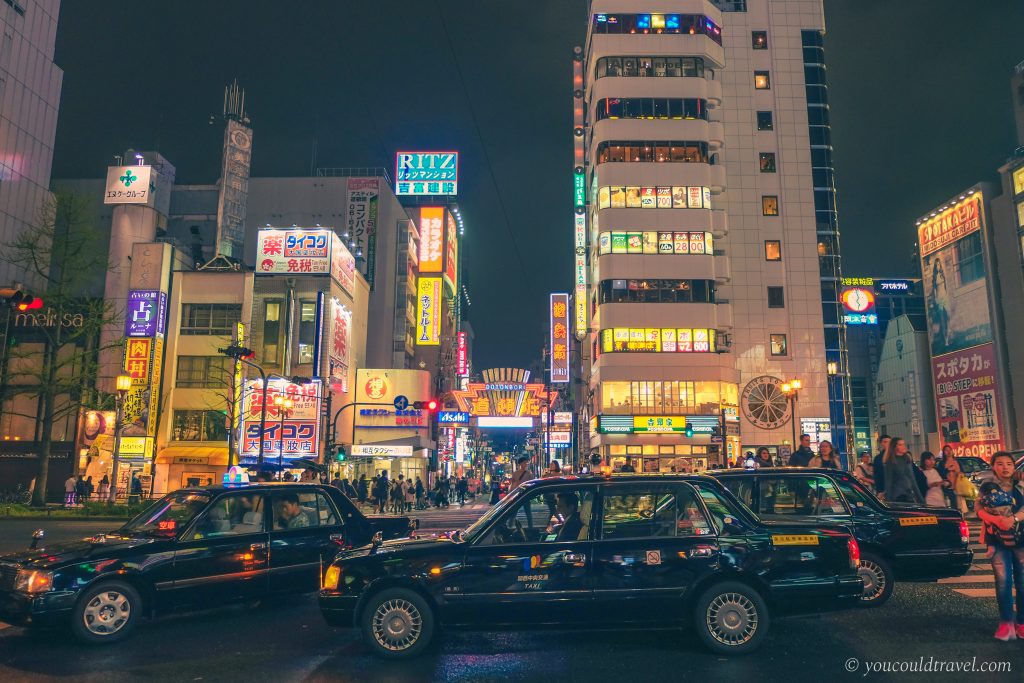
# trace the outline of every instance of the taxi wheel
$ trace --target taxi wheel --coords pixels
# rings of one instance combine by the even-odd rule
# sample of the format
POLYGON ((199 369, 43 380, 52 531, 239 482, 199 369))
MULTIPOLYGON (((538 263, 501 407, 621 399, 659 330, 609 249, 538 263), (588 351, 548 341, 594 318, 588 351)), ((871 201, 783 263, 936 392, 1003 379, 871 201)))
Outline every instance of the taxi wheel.
POLYGON ((368 601, 360 617, 364 640, 374 653, 385 658, 394 659, 408 658, 416 656, 429 646, 433 638, 435 627, 433 610, 423 597, 414 591, 402 588, 390 588, 373 595, 368 601))
POLYGON ((88 643, 99 644, 113 643, 124 639, 134 630, 142 610, 142 601, 136 590, 128 584, 120 581, 108 581, 88 589, 78 600, 72 613, 71 622, 73 633, 78 639, 88 643))
POLYGON ((695 626, 700 637, 707 648, 718 654, 745 654, 756 650, 761 644, 768 631, 770 620, 766 603, 757 591, 745 584, 738 582, 723 582, 710 587, 696 601, 694 607, 695 626))
POLYGON ((864 584, 864 591, 859 603, 861 607, 877 607, 888 601, 892 594, 895 582, 892 570, 889 564, 879 556, 869 553, 864 553, 861 557, 858 572, 864 584))

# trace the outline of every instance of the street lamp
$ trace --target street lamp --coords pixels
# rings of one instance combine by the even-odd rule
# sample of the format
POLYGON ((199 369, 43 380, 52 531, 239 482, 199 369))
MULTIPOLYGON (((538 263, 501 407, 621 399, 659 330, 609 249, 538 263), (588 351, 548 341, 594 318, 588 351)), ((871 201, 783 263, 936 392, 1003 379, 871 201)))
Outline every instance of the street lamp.
POLYGON ((283 468, 284 428, 284 423, 286 416, 290 416, 290 412, 294 404, 292 399, 278 394, 274 399, 274 403, 278 408, 280 420, 279 439, 279 467, 283 468))
POLYGON ((797 423, 796 406, 799 392, 802 387, 802 383, 798 378, 782 383, 781 390, 790 402, 793 440, 791 445, 794 453, 797 448, 797 423))
POLYGON ((117 495, 119 462, 124 400, 127 393, 132 387, 132 378, 127 375, 118 375, 116 379, 116 412, 114 434, 112 473, 109 496, 109 502, 114 503, 117 495))

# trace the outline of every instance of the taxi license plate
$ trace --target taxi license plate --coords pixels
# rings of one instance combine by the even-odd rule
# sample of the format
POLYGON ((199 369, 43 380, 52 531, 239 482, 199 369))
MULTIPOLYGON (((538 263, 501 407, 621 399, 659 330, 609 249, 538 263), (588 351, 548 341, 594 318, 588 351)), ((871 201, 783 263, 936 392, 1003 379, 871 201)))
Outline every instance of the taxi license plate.
POLYGON ((937 525, 938 521, 936 516, 920 516, 916 517, 903 517, 899 518, 899 524, 902 526, 937 525))
POLYGON ((814 535, 782 534, 780 535, 772 535, 772 544, 778 546, 796 546, 819 545, 819 537, 814 535))

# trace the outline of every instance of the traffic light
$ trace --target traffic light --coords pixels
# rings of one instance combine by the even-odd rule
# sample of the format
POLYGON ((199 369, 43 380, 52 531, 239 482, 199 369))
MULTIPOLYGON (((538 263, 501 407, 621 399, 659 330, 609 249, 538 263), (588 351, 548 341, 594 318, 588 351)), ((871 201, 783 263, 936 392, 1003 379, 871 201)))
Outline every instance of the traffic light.
POLYGON ((17 308, 20 310, 27 310, 28 307, 34 308, 38 308, 42 306, 42 300, 40 299, 38 305, 32 305, 36 298, 20 289, 12 287, 0 288, 0 298, 5 299, 12 308, 17 308), (20 308, 24 304, 26 308, 20 308))
POLYGON ((255 356, 255 352, 251 349, 234 344, 232 344, 225 348, 219 348, 218 351, 223 354, 238 360, 250 359, 255 356))
POLYGON ((692 426, 688 424, 685 426, 685 430, 684 432, 686 437, 691 439, 694 435, 694 431, 692 426))
POLYGON ((16 305, 17 310, 21 311, 41 309, 44 303, 42 298, 29 295, 27 295, 16 305))
POLYGON ((335 453, 335 460, 338 462, 344 462, 347 456, 344 445, 337 445, 335 453))
POLYGON ((431 399, 426 401, 416 401, 412 404, 414 409, 421 410, 435 411, 438 409, 439 403, 436 399, 431 399))

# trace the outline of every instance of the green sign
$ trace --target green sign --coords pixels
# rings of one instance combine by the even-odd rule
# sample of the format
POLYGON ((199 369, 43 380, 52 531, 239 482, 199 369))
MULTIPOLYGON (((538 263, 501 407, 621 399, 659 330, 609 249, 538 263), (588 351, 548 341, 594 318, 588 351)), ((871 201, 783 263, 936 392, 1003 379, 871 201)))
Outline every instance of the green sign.
POLYGON ((585 174, 574 174, 574 199, 576 208, 581 208, 585 207, 586 201, 585 178, 585 174))

